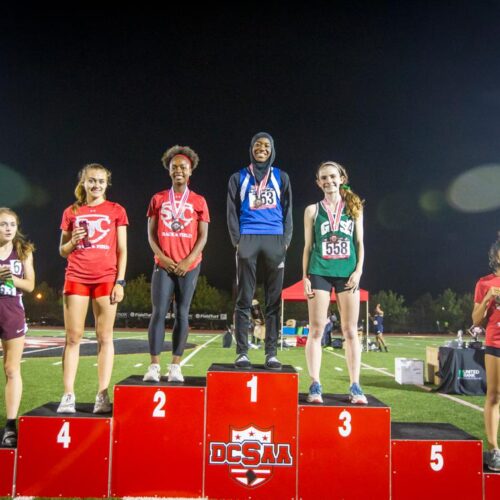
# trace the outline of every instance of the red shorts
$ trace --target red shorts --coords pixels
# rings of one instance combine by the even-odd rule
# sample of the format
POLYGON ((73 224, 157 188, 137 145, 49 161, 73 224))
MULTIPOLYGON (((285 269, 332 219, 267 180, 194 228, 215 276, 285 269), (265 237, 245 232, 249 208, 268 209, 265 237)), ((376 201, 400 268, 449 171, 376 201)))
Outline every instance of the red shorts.
POLYGON ((85 284, 72 281, 66 280, 64 286, 64 295, 72 295, 87 296, 93 299, 98 298, 104 296, 110 296, 112 291, 115 284, 114 282, 109 283, 109 282, 104 283, 92 284, 85 284))
POLYGON ((0 338, 5 341, 21 337, 26 334, 27 328, 24 310, 21 297, 6 297, 0 299, 0 338))

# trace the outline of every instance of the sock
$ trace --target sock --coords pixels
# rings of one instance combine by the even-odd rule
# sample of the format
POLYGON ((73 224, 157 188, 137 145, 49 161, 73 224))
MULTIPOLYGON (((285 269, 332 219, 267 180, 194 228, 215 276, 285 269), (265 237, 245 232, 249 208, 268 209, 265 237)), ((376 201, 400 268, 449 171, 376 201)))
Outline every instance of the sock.
POLYGON ((16 431, 16 419, 7 419, 6 422, 5 429, 7 430, 11 430, 16 431))

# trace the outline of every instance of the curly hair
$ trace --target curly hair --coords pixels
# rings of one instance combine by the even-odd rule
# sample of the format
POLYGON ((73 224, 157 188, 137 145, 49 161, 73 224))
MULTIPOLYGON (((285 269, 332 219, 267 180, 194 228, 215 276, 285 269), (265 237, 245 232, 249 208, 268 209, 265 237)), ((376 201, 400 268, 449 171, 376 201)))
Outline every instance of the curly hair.
POLYGON ((331 161, 324 161, 318 167, 316 173, 316 178, 319 179, 319 173, 321 169, 327 166, 334 166, 338 171, 340 176, 344 178, 344 184, 340 188, 340 194, 346 205, 346 211, 347 215, 354 219, 357 219, 361 213, 364 205, 364 201, 357 194, 352 191, 348 185, 348 175, 345 167, 338 163, 331 161))
POLYGON ((35 250, 35 245, 31 242, 26 239, 25 235, 21 232, 20 225, 20 221, 18 215, 12 209, 5 207, 0 207, 0 215, 6 214, 12 216, 16 219, 17 229, 16 234, 13 240, 13 244, 16 251, 20 260, 25 261, 29 254, 33 253, 35 250))
POLYGON ((182 155, 186 156, 190 159, 191 163, 191 170, 193 171, 198 165, 199 161, 199 157, 195 151, 189 147, 185 146, 176 145, 169 148, 163 155, 161 160, 165 169, 169 171, 171 160, 177 155, 182 155))
POLYGON ((491 269, 495 272, 496 271, 500 268, 500 261, 499 257, 500 247, 500 234, 499 232, 499 237, 492 245, 489 250, 488 256, 489 258, 489 265, 491 269))
POLYGON ((78 182, 75 188, 74 192, 76 200, 73 204, 72 209, 73 213, 77 213, 79 207, 83 206, 86 202, 86 192, 83 184, 85 180, 87 171, 92 169, 104 171, 106 175, 107 179, 107 187, 111 186, 111 180, 112 176, 111 171, 106 168, 102 165, 97 163, 91 163, 86 165, 79 171, 78 176, 78 182))

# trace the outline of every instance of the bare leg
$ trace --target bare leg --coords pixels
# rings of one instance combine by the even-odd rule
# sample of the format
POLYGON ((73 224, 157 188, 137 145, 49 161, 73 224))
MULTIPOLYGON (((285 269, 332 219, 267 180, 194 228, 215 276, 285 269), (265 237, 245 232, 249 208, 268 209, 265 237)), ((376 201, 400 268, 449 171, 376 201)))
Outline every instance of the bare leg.
POLYGON ((2 346, 4 354, 3 361, 6 380, 5 393, 6 415, 7 419, 16 419, 21 401, 22 391, 22 382, 20 365, 24 346, 25 336, 5 341, 2 340, 2 346))
POLYGON ((351 386, 354 383, 359 383, 361 358, 361 348, 358 337, 357 325, 359 316, 359 290, 354 293, 349 290, 337 294, 337 301, 338 301, 342 332, 345 339, 346 362, 349 374, 351 386))
POLYGON ((484 418, 488 445, 489 449, 498 448, 499 408, 500 402, 500 358, 492 355, 486 354, 485 357, 485 364, 487 380, 487 391, 484 409, 484 418))
POLYGON ((330 293, 323 290, 315 290, 315 296, 308 299, 309 323, 309 332, 305 349, 309 374, 313 382, 319 382, 322 357, 321 339, 326 325, 328 321, 328 309, 330 302, 330 293))
POLYGON ((78 367, 79 359, 80 343, 84 333, 84 329, 85 319, 88 307, 89 297, 76 295, 65 295, 63 308, 66 333, 66 341, 63 356, 63 375, 64 393, 74 393, 74 384, 78 367))
POLYGON ((96 327, 96 333, 98 344, 98 373, 99 393, 103 392, 108 389, 110 382, 112 373, 114 357, 113 330, 116 314, 117 304, 111 304, 109 296, 104 296, 93 300, 92 304, 95 317, 96 327))

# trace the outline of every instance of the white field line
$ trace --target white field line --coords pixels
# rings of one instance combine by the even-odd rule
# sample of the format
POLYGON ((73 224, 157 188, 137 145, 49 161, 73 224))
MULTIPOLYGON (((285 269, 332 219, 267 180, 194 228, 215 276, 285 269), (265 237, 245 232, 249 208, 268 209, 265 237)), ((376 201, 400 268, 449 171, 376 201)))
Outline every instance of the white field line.
POLYGON ((206 342, 200 346, 196 348, 193 352, 184 359, 181 361, 180 365, 183 366, 192 358, 202 349, 206 347, 209 344, 217 339, 222 335, 218 334, 217 334, 206 342))
MULTIPOLYGON (((448 394, 438 393, 440 392, 435 392, 434 394, 475 410, 477 411, 484 412, 483 408, 448 394)), ((373 367, 367 364, 362 362, 361 366, 368 368, 395 379, 395 375, 390 372, 384 368, 379 368, 373 367)), ((417 385, 415 386, 427 392, 432 392, 432 389, 423 385, 417 385)), ((323 351, 329 353, 340 358, 345 359, 345 356, 329 351, 323 351)))

